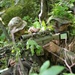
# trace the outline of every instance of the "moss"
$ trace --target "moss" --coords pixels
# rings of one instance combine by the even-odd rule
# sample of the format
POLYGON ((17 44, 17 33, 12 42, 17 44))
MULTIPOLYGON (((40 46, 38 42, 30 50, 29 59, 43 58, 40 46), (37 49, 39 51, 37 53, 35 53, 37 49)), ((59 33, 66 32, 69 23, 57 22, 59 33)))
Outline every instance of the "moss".
POLYGON ((21 15, 23 7, 18 5, 19 6, 13 6, 7 9, 5 13, 2 17, 3 20, 6 25, 8 24, 8 23, 13 17, 18 16, 22 17, 22 13, 21 15))

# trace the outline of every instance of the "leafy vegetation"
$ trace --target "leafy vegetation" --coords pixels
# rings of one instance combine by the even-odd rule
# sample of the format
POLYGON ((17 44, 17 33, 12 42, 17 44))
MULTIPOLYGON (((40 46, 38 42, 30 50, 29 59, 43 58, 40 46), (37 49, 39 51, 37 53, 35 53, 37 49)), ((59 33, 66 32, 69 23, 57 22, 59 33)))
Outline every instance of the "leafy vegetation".
POLYGON ((5 9, 10 7, 10 6, 14 4, 14 1, 13 0, 9 0, 5 1, 7 0, 4 0, 0 1, 0 6, 1 8, 5 8, 5 9))
POLYGON ((26 46, 27 44, 27 49, 31 48, 30 49, 32 54, 32 57, 36 52, 37 55, 41 55, 39 54, 43 52, 40 51, 43 51, 41 46, 40 46, 33 40, 30 39, 28 40, 26 46), (35 49, 36 47, 36 51, 35 49), (34 50, 35 50, 35 51, 34 52, 34 50))
POLYGON ((56 17, 57 17, 70 20, 74 19, 74 17, 71 10, 68 10, 74 6, 73 3, 75 1, 68 1, 70 2, 64 1, 63 3, 63 0, 58 1, 60 2, 54 4, 53 7, 51 14, 56 17))
POLYGON ((64 71, 64 67, 60 66, 54 66, 50 67, 50 63, 51 62, 47 61, 41 66, 40 71, 40 73, 39 74, 35 73, 29 75, 55 75, 59 74, 63 69, 64 71))
MULTIPOLYGON (((74 4, 75 0, 59 0, 51 1, 53 0, 49 0, 47 1, 51 3, 52 4, 47 3, 48 9, 48 15, 47 13, 48 18, 45 20, 43 20, 41 21, 42 25, 41 27, 39 20, 38 15, 40 12, 40 4, 41 4, 39 0, 19 0, 17 4, 16 5, 14 0, 1 0, 0 3, 0 9, 1 11, 5 10, 5 13, 2 15, 1 16, 3 20, 3 21, 5 24, 7 30, 8 28, 7 26, 9 22, 13 17, 18 16, 20 17, 27 22, 28 25, 26 26, 29 28, 33 26, 36 28, 39 28, 41 32, 42 31, 43 31, 47 29, 54 31, 54 27, 53 29, 54 23, 50 23, 51 18, 53 17, 62 18, 60 19, 65 19, 72 22, 72 25, 71 23, 69 31, 71 35, 71 36, 75 36, 75 13, 74 13, 72 8, 75 6, 74 4)), ((56 75, 60 73, 64 70, 64 67, 60 66, 51 66, 49 61, 47 61, 41 66, 39 74, 37 73, 29 74, 32 75, 56 75)), ((36 43, 33 39, 28 39, 27 43, 26 44, 26 49, 31 51, 32 57, 35 53, 38 57, 39 56, 43 53, 43 50, 41 46, 36 43)), ((13 46, 13 48, 11 52, 11 55, 15 54, 13 55, 17 58, 22 55, 19 53, 21 53, 20 46, 22 49, 23 45, 18 42, 19 43, 15 46, 13 46)), ((0 47, 7 46, 5 45, 9 44, 6 39, 4 33, 1 32, 0 41, 0 47)), ((4 60, 6 59, 3 59, 0 61, 4 62, 4 66, 2 66, 2 68, 6 67, 6 63, 8 63, 4 60)), ((71 74, 63 73, 63 75, 75 75, 75 74, 71 74)))
MULTIPOLYGON (((7 9, 6 8, 6 13, 3 15, 2 16, 3 20, 5 24, 6 25, 7 25, 11 18, 16 17, 14 16, 18 16, 26 20, 28 20, 28 22, 31 22, 33 20, 31 19, 37 17, 37 13, 38 14, 37 12, 34 16, 35 10, 34 12, 35 7, 34 3, 36 3, 28 0, 27 0, 23 2, 23 4, 19 3, 17 5, 13 5, 7 9), (33 8, 32 9, 32 7, 33 7, 33 8), (33 12, 33 13, 32 14, 32 12, 33 12), (8 15, 9 15, 9 16, 8 17, 8 15), (29 17, 29 18, 28 19, 28 17, 29 17)), ((11 2, 11 1, 10 0, 10 2, 11 2)), ((38 11, 38 10, 37 9, 37 11, 38 11)))
POLYGON ((16 16, 20 16, 21 18, 22 14, 23 7, 18 5, 19 6, 13 6, 7 9, 5 14, 2 16, 3 18, 4 23, 7 25, 10 20, 11 19, 16 16))
MULTIPOLYGON (((37 73, 32 73, 29 75, 57 75, 61 73, 59 72, 61 72, 66 68, 62 66, 51 66, 50 68, 50 62, 48 60, 44 62, 42 66, 41 65, 39 72, 40 70, 39 74, 37 73)), ((75 75, 75 74, 69 73, 63 73, 63 75, 75 75)))

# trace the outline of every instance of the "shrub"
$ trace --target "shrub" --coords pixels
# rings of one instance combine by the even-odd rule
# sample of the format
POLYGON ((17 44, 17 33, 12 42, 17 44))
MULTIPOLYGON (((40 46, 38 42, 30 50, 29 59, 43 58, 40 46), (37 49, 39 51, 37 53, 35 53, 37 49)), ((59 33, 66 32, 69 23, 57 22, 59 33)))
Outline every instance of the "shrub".
POLYGON ((21 17, 22 16, 21 12, 22 12, 23 7, 18 5, 19 6, 13 6, 7 9, 5 13, 2 17, 3 20, 5 24, 9 24, 7 23, 11 20, 10 19, 16 16, 20 16, 21 17))
POLYGON ((34 2, 32 1, 27 0, 26 2, 25 0, 23 4, 20 3, 16 5, 14 5, 7 9, 5 13, 2 17, 4 22, 6 23, 4 24, 9 24, 7 23, 11 20, 10 19, 16 16, 18 16, 22 18, 24 18, 22 17, 29 15, 27 16, 33 17, 37 14, 34 13, 34 7, 35 9, 34 4, 34 2))

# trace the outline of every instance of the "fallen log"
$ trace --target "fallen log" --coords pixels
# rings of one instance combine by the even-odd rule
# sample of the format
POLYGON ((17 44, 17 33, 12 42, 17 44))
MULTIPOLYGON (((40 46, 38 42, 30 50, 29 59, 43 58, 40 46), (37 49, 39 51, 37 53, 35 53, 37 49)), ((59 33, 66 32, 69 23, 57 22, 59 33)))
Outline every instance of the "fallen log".
POLYGON ((54 58, 56 59, 56 63, 58 63, 58 62, 64 65, 65 62, 65 66, 69 69, 70 73, 74 73, 72 71, 72 67, 74 67, 75 65, 75 53, 71 51, 66 49, 67 48, 63 48, 52 42, 49 43, 43 46, 44 50, 48 51, 50 53, 59 59, 54 58))

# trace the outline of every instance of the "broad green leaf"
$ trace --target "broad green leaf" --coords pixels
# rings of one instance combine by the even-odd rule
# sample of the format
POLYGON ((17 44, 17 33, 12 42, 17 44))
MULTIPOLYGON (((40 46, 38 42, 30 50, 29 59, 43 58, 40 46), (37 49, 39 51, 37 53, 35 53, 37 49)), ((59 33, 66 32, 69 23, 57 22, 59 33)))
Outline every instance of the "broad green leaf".
MULTIPOLYGON (((47 61, 41 66, 40 71, 40 73, 42 73, 48 69, 50 65, 50 63, 51 62, 47 61)), ((47 74, 46 73, 46 75, 47 75, 47 74)))
POLYGON ((31 73, 33 74, 29 74, 32 75, 39 75, 36 73, 31 73))
POLYGON ((33 23, 33 26, 36 28, 40 28, 41 27, 39 22, 37 21, 33 23))
POLYGON ((39 75, 58 75, 63 69, 64 71, 64 67, 60 66, 52 66, 52 67, 46 70, 39 75))
POLYGON ((70 0, 71 3, 75 2, 75 0, 70 0))
POLYGON ((75 74, 67 73, 63 73, 63 75, 75 75, 75 74))

